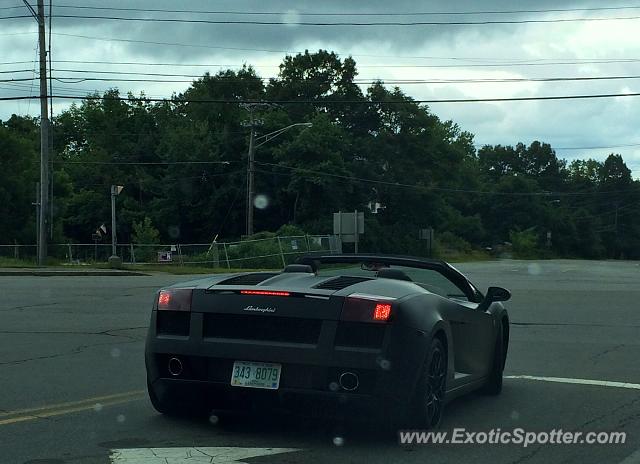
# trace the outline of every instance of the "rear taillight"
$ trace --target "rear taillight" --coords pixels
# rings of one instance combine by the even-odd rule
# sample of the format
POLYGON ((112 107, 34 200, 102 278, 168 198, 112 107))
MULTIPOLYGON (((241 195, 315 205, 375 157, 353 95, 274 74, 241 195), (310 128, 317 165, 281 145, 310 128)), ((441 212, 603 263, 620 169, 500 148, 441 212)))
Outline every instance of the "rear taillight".
POLYGON ((158 292, 157 309, 160 310, 187 311, 191 311, 192 289, 165 289, 158 292))
POLYGON ((374 295, 358 294, 353 294, 346 297, 343 306, 341 316, 341 320, 348 321, 383 323, 389 322, 392 317, 392 311, 394 298, 374 295))

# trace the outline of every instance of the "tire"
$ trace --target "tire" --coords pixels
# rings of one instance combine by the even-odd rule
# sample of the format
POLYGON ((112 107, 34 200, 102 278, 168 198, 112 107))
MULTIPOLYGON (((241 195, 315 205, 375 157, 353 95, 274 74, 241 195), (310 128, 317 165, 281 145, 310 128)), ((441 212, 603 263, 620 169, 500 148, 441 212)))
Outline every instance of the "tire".
POLYGON ((483 393, 490 395, 498 395, 501 393, 503 385, 503 374, 506 357, 506 353, 504 339, 504 331, 505 329, 503 323, 501 323, 494 349, 493 364, 491 371, 488 377, 488 380, 483 389, 483 393))
POLYGON ((155 410, 164 415, 175 417, 179 417, 200 418, 207 417, 210 411, 202 401, 198 401, 199 395, 194 395, 187 399, 181 398, 166 391, 164 395, 159 395, 148 380, 147 382, 147 389, 149 398, 155 410))
POLYGON ((442 342, 438 338, 434 338, 430 346, 429 351, 417 384, 412 402, 411 412, 413 425, 420 428, 427 429, 438 427, 440 425, 443 415, 445 403, 446 382, 448 369, 447 360, 447 352, 442 342))

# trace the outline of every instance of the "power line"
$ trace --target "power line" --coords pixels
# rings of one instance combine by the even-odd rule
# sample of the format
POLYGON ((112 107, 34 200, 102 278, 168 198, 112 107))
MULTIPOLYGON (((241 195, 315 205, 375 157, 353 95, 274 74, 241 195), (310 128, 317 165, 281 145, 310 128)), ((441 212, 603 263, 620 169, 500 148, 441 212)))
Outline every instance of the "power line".
MULTIPOLYGON (((548 191, 530 192, 502 192, 481 190, 449 188, 411 184, 350 176, 343 175, 313 170, 280 164, 256 161, 255 163, 260 165, 297 171, 313 175, 317 175, 352 181, 370 183, 395 187, 399 187, 413 189, 423 191, 433 191, 449 193, 481 194, 485 195, 506 196, 523 196, 546 197, 560 196, 565 197, 612 194, 617 193, 635 193, 634 189, 622 191, 590 192, 552 192, 548 191)), ((274 174, 273 172, 260 170, 260 172, 268 174, 274 174)))
MULTIPOLYGON (((457 11, 426 11, 404 12, 380 12, 376 13, 366 12, 295 12, 295 15, 302 16, 410 16, 455 15, 508 14, 567 12, 610 11, 616 11, 634 9, 640 9, 640 6, 615 6, 609 7, 567 8, 543 9, 497 10, 457 11)), ((280 16, 290 14, 290 12, 276 11, 260 11, 256 12, 220 10, 169 9, 150 8, 116 7, 105 7, 69 5, 56 5, 60 8, 112 11, 159 12, 164 13, 188 13, 203 14, 256 16, 261 15, 276 15, 280 16)), ((18 8, 16 7, 5 7, 4 9, 18 8)))
POLYGON ((32 16, 30 15, 16 15, 14 16, 10 16, 0 17, 0 20, 21 19, 19 18, 32 18, 32 16))
POLYGON ((95 40, 106 41, 149 44, 153 45, 176 46, 199 48, 212 49, 232 50, 239 51, 251 51, 275 53, 300 53, 284 50, 262 49, 231 47, 223 47, 210 45, 196 44, 189 44, 170 42, 163 42, 142 40, 104 37, 99 37, 76 34, 58 33, 52 33, 54 35, 95 40))
MULTIPOLYGON (((538 19, 502 20, 456 21, 423 21, 401 22, 394 21, 374 22, 301 22, 271 21, 239 20, 219 20, 197 19, 163 18, 108 16, 55 14, 56 18, 118 21, 137 22, 172 23, 231 25, 280 26, 288 26, 292 25, 301 26, 326 27, 376 27, 399 26, 405 27, 422 26, 456 26, 479 25, 538 24, 584 22, 596 22, 640 19, 640 16, 614 17, 603 17, 595 18, 591 17, 573 18, 538 19)), ((9 19, 29 16, 13 16, 0 19, 9 19)))
POLYGON ((121 165, 144 166, 148 165, 150 166, 179 165, 228 165, 236 161, 166 161, 144 162, 130 162, 108 161, 79 161, 60 160, 52 162, 56 164, 64 164, 97 165, 121 165))
MULTIPOLYGON (((583 146, 561 147, 551 147, 554 151, 563 150, 588 150, 603 149, 620 148, 635 147, 640 146, 640 142, 634 143, 614 145, 594 146, 583 146)), ((489 143, 479 144, 481 143, 473 145, 477 148, 482 148, 486 146, 492 147, 496 145, 489 143)))
POLYGON ((636 147, 640 146, 640 143, 633 143, 629 144, 614 145, 602 146, 594 146, 572 147, 560 147, 554 149, 556 150, 587 150, 604 149, 617 148, 636 147))
MULTIPOLYGON (((484 14, 488 15, 507 14, 541 13, 568 12, 613 11, 640 9, 640 6, 614 6, 608 7, 563 8, 545 9, 496 10, 456 11, 425 11, 403 12, 309 12, 294 12, 298 16, 394 16, 403 16, 460 15, 477 15, 484 14)), ((290 12, 282 11, 265 11, 249 12, 245 11, 176 9, 117 7, 108 7, 64 4, 56 6, 59 8, 92 10, 115 11, 156 12, 167 13, 188 13, 203 14, 256 16, 261 15, 276 15, 280 16, 290 14, 290 12)), ((18 6, 0 8, 2 10, 22 8, 18 6)))
MULTIPOLYGON (((150 103, 154 102, 187 103, 208 103, 229 104, 252 103, 287 104, 313 104, 323 106, 348 105, 370 105, 377 104, 384 105, 407 104, 467 103, 496 102, 538 101, 557 100, 591 99, 600 98, 631 97, 640 96, 640 92, 594 94, 572 95, 541 96, 519 97, 471 98, 428 100, 420 100, 416 99, 404 100, 310 100, 239 100, 217 99, 191 99, 177 98, 173 99, 157 98, 116 97, 71 95, 54 95, 53 98, 61 99, 92 100, 140 101, 150 103)), ((0 97, 0 101, 25 100, 36 97, 24 96, 17 96, 13 97, 0 97)))
MULTIPOLYGON (((638 58, 622 58, 620 59, 585 59, 545 61, 540 59, 518 62, 494 63, 476 63, 455 65, 413 64, 387 64, 359 65, 358 68, 455 68, 478 67, 504 67, 566 65, 631 63, 640 62, 638 58)), ((52 35, 111 42, 137 43, 151 45, 187 47, 237 51, 248 51, 272 53, 282 53, 292 55, 303 53, 303 51, 253 48, 229 47, 187 43, 154 41, 111 37, 101 37, 77 34, 57 33, 52 33, 52 35)), ((243 64, 211 64, 185 65, 178 63, 164 63, 108 62, 94 62, 94 64, 115 64, 152 66, 156 65, 177 66, 208 66, 212 67, 219 66, 232 66, 241 67, 243 64)), ((370 54, 349 54, 349 56, 358 57, 405 59, 445 59, 438 57, 416 56, 380 55, 370 54)), ((473 59, 456 57, 456 60, 473 59)), ((266 67, 278 67, 277 63, 266 67)), ((255 65, 257 68, 266 66, 255 65)), ((336 55, 345 55, 340 52, 336 55)), ((58 63, 64 62, 57 59, 58 63)), ((79 63, 90 63, 81 61, 79 63)))
MULTIPOLYGON (((466 61, 482 65, 482 61, 491 61, 490 65, 527 65, 537 63, 543 64, 547 62, 552 65, 557 64, 591 64, 619 62, 624 63, 634 63, 640 61, 638 58, 540 58, 520 59, 487 57, 421 56, 391 55, 349 54, 349 56, 403 59, 466 61)), ((164 62, 118 61, 103 60, 99 61, 77 60, 54 60, 54 63, 79 64, 122 65, 131 66, 160 66, 183 67, 242 67, 246 63, 190 63, 164 62)), ((246 51, 265 51, 294 54, 304 52, 298 51, 247 49, 239 49, 246 51)), ((109 41, 114 39, 103 37, 80 36, 72 35, 76 37, 109 41)), ((27 64, 31 61, 13 61, 11 62, 0 62, 1 65, 27 64)), ((252 67, 273 67, 278 65, 252 65, 252 67)), ((193 44, 180 44, 176 43, 172 45, 190 46, 193 44)), ((399 64, 389 64, 395 68, 399 64)), ((156 44, 167 44, 162 41, 156 44)), ((229 48, 234 51, 238 48, 229 48)), ((124 41, 129 39, 118 39, 124 41)))
MULTIPOLYGON (((585 76, 555 77, 511 78, 471 78, 465 79, 461 78, 425 79, 411 79, 357 78, 353 80, 353 84, 373 84, 377 82, 382 82, 388 84, 402 84, 406 85, 417 84, 486 83, 505 83, 587 81, 640 79, 640 75, 615 75, 611 76, 585 76)), ((89 74, 87 73, 118 75, 127 75, 161 77, 185 77, 201 79, 204 75, 131 72, 90 70, 55 69, 53 71, 89 74)), ((250 76, 244 77, 231 77, 215 75, 211 79, 241 82, 248 79, 254 79, 262 81, 279 80, 279 76, 269 77, 250 76)), ((76 79, 80 82, 84 80, 113 81, 146 81, 142 79, 118 79, 98 77, 80 78, 59 76, 55 79, 60 81, 76 79)), ((331 80, 305 79, 293 79, 286 82, 309 83, 327 83, 331 80)), ((147 82, 192 82, 181 80, 150 80, 147 82)))

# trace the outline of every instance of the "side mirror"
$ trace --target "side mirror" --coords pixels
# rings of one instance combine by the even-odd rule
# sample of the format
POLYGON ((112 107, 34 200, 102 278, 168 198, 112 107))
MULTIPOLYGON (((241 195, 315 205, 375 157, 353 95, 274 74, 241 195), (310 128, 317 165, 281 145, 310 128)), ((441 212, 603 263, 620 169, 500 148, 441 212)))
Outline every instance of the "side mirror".
POLYGON ((499 287, 489 287, 485 299, 490 301, 490 303, 498 301, 508 301, 511 297, 511 293, 507 290, 503 288, 499 287))
POLYGON ((486 311, 493 302, 502 301, 508 301, 511 297, 511 293, 507 290, 503 288, 499 287, 489 287, 486 295, 483 301, 479 304, 478 309, 486 311))

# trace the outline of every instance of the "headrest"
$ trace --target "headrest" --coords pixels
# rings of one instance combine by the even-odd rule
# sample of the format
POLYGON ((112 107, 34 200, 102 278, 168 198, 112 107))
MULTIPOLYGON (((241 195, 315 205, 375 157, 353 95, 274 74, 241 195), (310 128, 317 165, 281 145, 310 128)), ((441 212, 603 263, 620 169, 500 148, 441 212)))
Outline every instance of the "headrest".
POLYGON ((384 268, 377 271, 377 277, 382 278, 401 280, 408 281, 412 281, 412 279, 402 271, 397 269, 384 268))
POLYGON ((315 273, 310 265, 298 264, 289 264, 284 268, 282 272, 285 273, 315 273))

